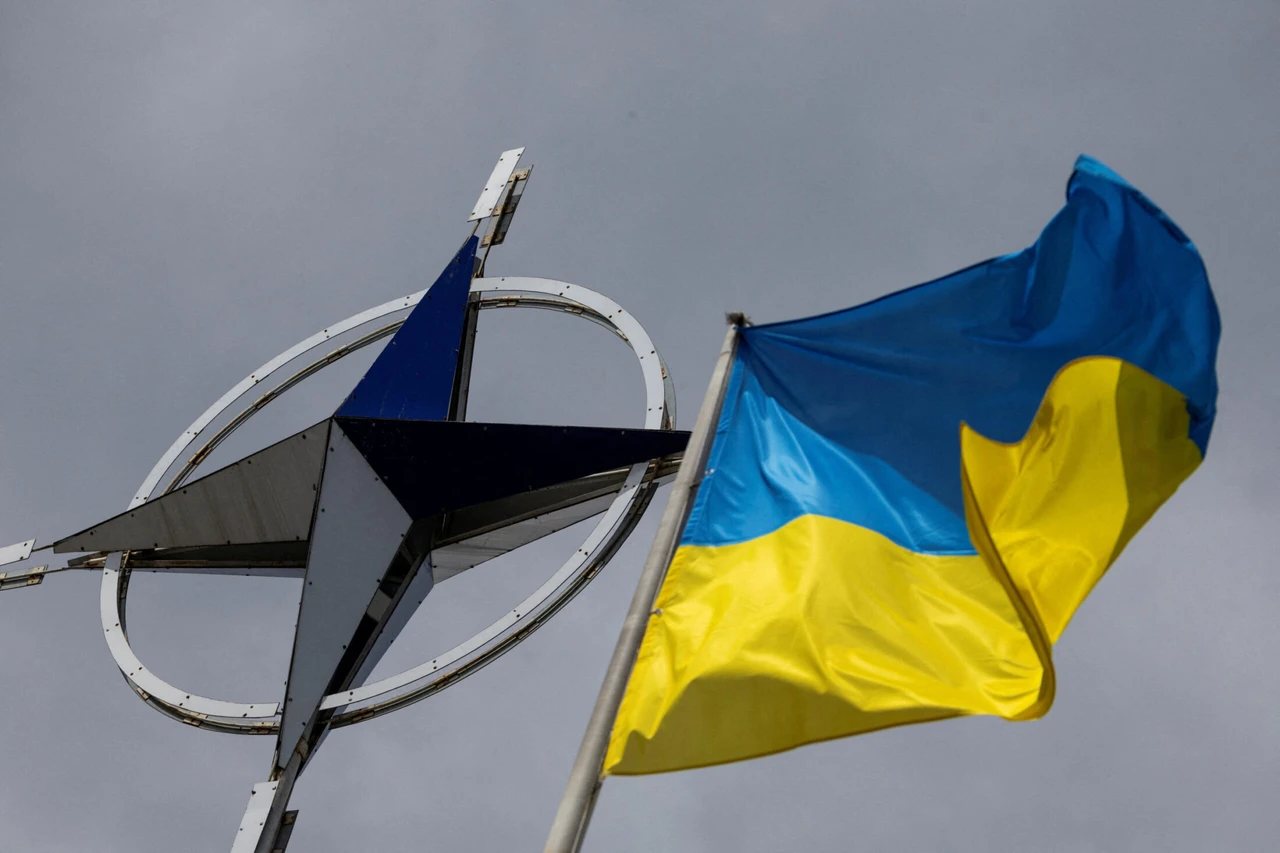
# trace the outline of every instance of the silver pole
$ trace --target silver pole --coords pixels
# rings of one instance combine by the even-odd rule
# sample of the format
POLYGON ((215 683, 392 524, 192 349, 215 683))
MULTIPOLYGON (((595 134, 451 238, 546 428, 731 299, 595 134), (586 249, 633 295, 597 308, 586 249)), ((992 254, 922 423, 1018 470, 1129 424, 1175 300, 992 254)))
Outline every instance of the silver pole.
POLYGON ((602 780, 601 772, 615 719, 656 598, 686 523, 692 498, 702 479, 713 433, 730 375, 729 368, 736 350, 738 327, 747 323, 741 314, 728 315, 729 327, 662 517, 590 718, 565 791, 545 847, 545 853, 577 853, 584 837, 602 780))

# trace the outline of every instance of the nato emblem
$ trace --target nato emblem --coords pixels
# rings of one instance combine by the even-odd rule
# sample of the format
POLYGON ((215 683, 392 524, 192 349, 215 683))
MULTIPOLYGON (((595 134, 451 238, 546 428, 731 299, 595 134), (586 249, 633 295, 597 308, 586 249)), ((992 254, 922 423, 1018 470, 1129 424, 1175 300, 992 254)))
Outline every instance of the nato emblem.
POLYGON ((473 672, 523 640, 593 579, 634 527, 660 483, 674 475, 688 436, 674 430, 674 391, 665 367, 645 331, 619 305, 587 288, 549 279, 483 276, 487 252, 504 240, 531 170, 516 168, 523 149, 504 152, 468 220, 474 229, 429 288, 355 315, 290 348, 237 384, 195 421, 158 461, 125 511, 69 536, 0 548, 0 565, 27 562, 35 552, 48 550, 66 563, 18 568, 0 576, 0 589, 33 586, 54 572, 80 568, 102 572, 100 617, 109 650, 131 688, 151 707, 188 724, 227 733, 275 735, 275 749, 267 780, 254 786, 232 851, 284 851, 297 813, 287 808, 295 782, 329 732, 417 702, 473 672), (255 703, 227 702, 193 694, 163 680, 142 663, 129 645, 126 627, 127 582, 133 571, 221 573, 294 577, 303 582, 285 694, 255 703), (526 307, 563 311, 605 325, 633 349, 645 378, 647 419, 642 429, 482 423, 465 419, 477 319, 484 310, 526 307), (404 672, 370 682, 374 667, 435 585, 558 530, 599 517, 583 543, 552 577, 488 628, 455 648, 404 672), (201 463, 220 442, 295 384, 354 351, 388 338, 382 351, 332 416, 216 471, 200 472, 201 463))

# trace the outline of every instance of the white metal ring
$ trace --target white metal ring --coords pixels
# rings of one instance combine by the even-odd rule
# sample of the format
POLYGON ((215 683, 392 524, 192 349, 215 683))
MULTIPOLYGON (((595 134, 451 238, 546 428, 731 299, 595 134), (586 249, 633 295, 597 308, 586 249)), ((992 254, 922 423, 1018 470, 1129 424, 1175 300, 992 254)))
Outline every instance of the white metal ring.
MULTIPOLYGON (((539 589, 483 631, 443 655, 408 670, 361 687, 325 697, 320 708, 334 712, 333 726, 346 725, 408 705, 477 670, 527 637, 588 583, 618 548, 642 514, 656 487, 649 463, 634 465, 617 497, 573 556, 539 589)), ((532 307, 563 311, 587 318, 612 330, 632 348, 640 363, 646 387, 645 429, 672 429, 675 421, 674 387, 659 354, 641 325, 613 301, 587 288, 549 279, 506 277, 473 280, 470 291, 478 295, 481 308, 532 307)), ((188 723, 238 733, 269 734, 279 730, 279 703, 241 703, 220 701, 182 691, 145 668, 128 643, 125 621, 128 573, 121 570, 121 553, 112 553, 104 566, 99 611, 108 648, 125 678, 138 695, 160 711, 188 723)), ((136 506, 148 500, 165 474, 207 428, 249 390, 266 381, 281 368, 335 338, 371 322, 414 307, 426 292, 420 291, 360 313, 327 328, 280 354, 229 390, 182 433, 148 475, 129 506, 136 506)), ((302 372, 356 351, 355 345, 312 361, 302 372)), ((232 430, 248 420, 244 412, 236 418, 232 430)), ((172 490, 186 479, 180 475, 165 490, 172 490)), ((224 427, 213 439, 219 441, 231 431, 224 427)), ((245 410, 250 416, 266 404, 245 410)), ((362 346, 380 338, 371 336, 362 346)), ((188 465, 185 477, 195 469, 188 465)))

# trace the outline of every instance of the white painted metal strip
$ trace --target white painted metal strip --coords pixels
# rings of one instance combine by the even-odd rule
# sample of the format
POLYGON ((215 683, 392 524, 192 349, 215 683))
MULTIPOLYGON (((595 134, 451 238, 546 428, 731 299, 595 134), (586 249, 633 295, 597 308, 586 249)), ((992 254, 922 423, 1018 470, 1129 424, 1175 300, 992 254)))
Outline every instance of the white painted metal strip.
POLYGON ((467 221, 477 221, 491 216, 501 197, 503 191, 525 149, 521 147, 503 152, 498 161, 467 221))
POLYGON ((5 565, 27 559, 31 554, 35 539, 32 539, 1 548, 0 549, 0 565, 5 565))
POLYGON ((252 789, 249 803, 240 825, 231 853, 253 853, 258 847, 270 809, 278 787, 278 781, 256 783, 252 789))

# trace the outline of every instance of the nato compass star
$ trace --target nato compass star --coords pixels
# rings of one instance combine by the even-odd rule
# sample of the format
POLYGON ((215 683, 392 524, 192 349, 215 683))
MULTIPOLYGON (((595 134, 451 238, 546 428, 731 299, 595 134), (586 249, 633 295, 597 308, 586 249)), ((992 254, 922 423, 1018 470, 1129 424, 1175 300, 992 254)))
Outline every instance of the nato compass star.
MULTIPOLYGON (((160 461, 127 511, 44 547, 56 553, 83 553, 63 567, 103 570, 102 619, 108 646, 132 687, 150 705, 187 723, 232 733, 277 734, 270 780, 255 787, 233 851, 284 851, 296 813, 286 809, 295 780, 331 729, 394 710, 449 685, 518 643, 590 580, 630 532, 659 483, 673 474, 689 434, 675 431, 671 384, 644 331, 615 304, 579 286, 539 279, 484 279, 479 239, 472 234, 426 293, 387 304, 329 329, 262 367, 201 417, 160 461), (183 692, 145 669, 128 645, 123 614, 128 575, 136 570, 284 575, 304 579, 284 702, 246 704, 218 701, 183 692), (647 378, 647 429, 481 423, 464 420, 477 318, 481 309, 524 305, 570 311, 609 326, 636 349, 647 378), (492 558, 603 512, 596 529, 560 572, 488 630, 426 664, 371 684, 367 678, 434 585, 492 558), (383 338, 394 327, 393 337, 332 417, 197 480, 188 478, 214 445, 291 385, 356 348, 383 338), (410 307, 400 326, 384 326, 307 365, 218 429, 161 493, 152 497, 161 478, 242 394, 323 342, 410 307)), ((529 171, 515 171, 521 149, 504 153, 470 220, 490 220, 483 244, 487 249, 503 240, 529 171)), ((51 570, 41 567, 0 576, 5 588, 37 583, 51 570)), ((26 559, 34 542, 0 549, 0 563, 26 559)))

